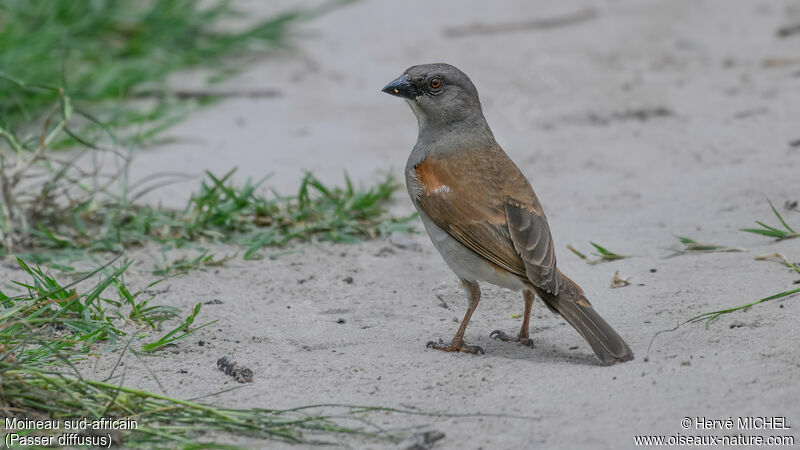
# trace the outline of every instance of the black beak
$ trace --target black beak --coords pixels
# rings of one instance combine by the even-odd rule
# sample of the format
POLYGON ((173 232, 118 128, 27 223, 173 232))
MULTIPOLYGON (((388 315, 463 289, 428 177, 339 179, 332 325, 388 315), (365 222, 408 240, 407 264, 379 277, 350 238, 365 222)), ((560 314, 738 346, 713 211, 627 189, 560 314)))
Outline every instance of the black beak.
POLYGON ((418 88, 410 82, 408 74, 404 74, 397 78, 385 86, 382 90, 382 92, 392 95, 409 99, 413 99, 421 94, 418 88))

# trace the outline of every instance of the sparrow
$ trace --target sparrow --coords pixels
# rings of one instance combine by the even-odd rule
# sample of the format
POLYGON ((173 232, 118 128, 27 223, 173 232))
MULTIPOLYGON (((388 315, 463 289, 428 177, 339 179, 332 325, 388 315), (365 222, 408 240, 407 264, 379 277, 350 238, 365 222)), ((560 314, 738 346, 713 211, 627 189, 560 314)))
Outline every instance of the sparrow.
POLYGON ((498 330, 491 332, 491 337, 505 341, 515 341, 530 346, 529 325, 532 304, 537 294, 549 309, 563 316, 583 337, 604 364, 633 360, 634 356, 627 344, 595 310, 580 287, 557 268, 553 241, 542 206, 526 177, 497 143, 483 114, 477 90, 468 76, 454 66, 442 63, 413 66, 383 88, 383 92, 405 99, 418 120, 418 139, 408 159, 405 172, 407 190, 430 238, 446 263, 459 279, 467 295, 468 309, 451 343, 429 341, 427 347, 450 352, 485 353, 479 346, 465 344, 464 336, 468 323, 480 300, 479 281, 523 292, 524 312, 522 326, 515 339, 498 330))

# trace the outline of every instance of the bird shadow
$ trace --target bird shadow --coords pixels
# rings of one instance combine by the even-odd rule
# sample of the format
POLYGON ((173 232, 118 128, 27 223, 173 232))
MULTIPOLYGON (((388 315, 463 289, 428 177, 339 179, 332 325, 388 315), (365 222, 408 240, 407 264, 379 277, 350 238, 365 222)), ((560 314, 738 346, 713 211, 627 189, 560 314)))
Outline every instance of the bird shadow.
POLYGON ((497 357, 515 360, 527 360, 533 362, 547 363, 545 362, 577 364, 584 366, 605 366, 595 356, 593 353, 566 350, 560 346, 550 345, 537 341, 534 336, 534 348, 529 347, 513 342, 505 342, 496 340, 486 336, 481 336, 480 338, 472 340, 472 344, 478 345, 484 349, 489 356, 497 357))

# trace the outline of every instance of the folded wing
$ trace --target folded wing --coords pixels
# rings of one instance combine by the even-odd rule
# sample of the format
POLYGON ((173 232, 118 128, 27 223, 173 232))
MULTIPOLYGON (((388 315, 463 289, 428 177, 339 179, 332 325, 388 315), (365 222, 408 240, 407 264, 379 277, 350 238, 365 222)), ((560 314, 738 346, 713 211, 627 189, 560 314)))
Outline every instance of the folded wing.
POLYGON ((413 168, 415 177, 420 185, 414 187, 416 203, 440 228, 495 266, 527 280, 535 286, 554 294, 558 292, 559 279, 556 275, 556 260, 550 230, 540 204, 523 174, 501 150, 481 153, 480 158, 470 155, 456 159, 436 159, 430 156, 413 168))

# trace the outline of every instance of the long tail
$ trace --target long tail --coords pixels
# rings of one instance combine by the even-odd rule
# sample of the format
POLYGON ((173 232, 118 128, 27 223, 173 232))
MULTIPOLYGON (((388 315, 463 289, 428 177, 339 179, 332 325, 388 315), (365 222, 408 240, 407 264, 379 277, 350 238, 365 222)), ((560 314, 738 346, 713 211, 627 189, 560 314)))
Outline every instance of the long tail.
POLYGON ((584 338, 588 342, 599 359, 606 364, 629 361, 635 358, 633 353, 623 339, 614 331, 612 327, 601 318, 586 298, 581 288, 573 281, 558 271, 559 281, 559 294, 555 295, 542 291, 538 292, 549 308, 563 316, 584 338))

